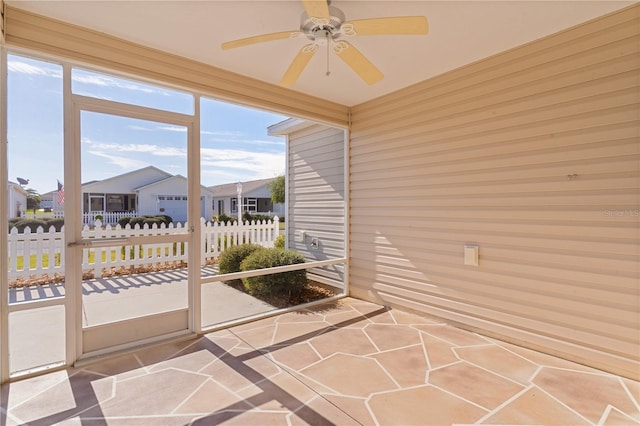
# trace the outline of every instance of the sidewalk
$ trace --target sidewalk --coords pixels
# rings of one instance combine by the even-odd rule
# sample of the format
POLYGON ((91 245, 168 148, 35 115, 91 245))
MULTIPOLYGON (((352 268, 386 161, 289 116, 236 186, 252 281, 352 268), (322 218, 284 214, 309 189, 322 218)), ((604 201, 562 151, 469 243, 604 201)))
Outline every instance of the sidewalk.
MULTIPOLYGON (((170 270, 87 280, 83 281, 83 328, 107 323, 179 309, 187 309, 187 269, 170 270)), ((20 371, 62 360, 64 359, 64 306, 48 307, 10 313, 10 355, 11 371, 20 371)), ((224 284, 219 282, 202 285, 202 325, 207 326, 269 311, 275 309, 270 305, 224 284)), ((64 284, 52 284, 48 285, 9 289, 9 302, 15 303, 60 297, 65 295, 64 284)), ((216 271, 213 267, 206 267, 201 270, 202 277, 215 275, 216 271)))

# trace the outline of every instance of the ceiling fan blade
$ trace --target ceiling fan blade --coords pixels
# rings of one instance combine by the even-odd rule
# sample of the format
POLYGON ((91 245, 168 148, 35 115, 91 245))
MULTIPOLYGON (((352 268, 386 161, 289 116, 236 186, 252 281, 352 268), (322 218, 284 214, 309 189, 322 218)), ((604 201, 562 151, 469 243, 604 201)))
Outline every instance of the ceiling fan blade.
POLYGON ((310 44, 303 47, 298 53, 290 65, 282 78, 280 85, 287 87, 290 87, 294 85, 303 71, 306 67, 318 48, 318 46, 314 44, 310 44))
POLYGON ((329 20, 330 16, 328 4, 326 0, 302 0, 302 3, 306 12, 309 17, 322 18, 329 20))
POLYGON ((404 16, 402 17, 394 17, 357 20, 346 22, 342 25, 342 30, 344 34, 349 35, 423 35, 428 33, 428 23, 426 17, 422 16, 404 16))
POLYGON ((333 47, 334 52, 364 80, 367 84, 371 85, 381 80, 384 76, 365 56, 349 43, 343 40, 336 43, 333 47))
POLYGON ((291 31, 287 31, 260 35, 226 42, 221 45, 222 50, 226 50, 234 48, 242 47, 253 44, 277 40, 292 38, 299 36, 301 32, 297 30, 293 30, 291 31))

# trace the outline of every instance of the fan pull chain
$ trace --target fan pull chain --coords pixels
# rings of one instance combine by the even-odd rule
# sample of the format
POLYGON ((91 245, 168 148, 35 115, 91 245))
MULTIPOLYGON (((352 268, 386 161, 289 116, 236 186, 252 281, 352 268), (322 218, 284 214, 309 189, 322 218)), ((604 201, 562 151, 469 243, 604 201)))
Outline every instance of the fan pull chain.
POLYGON ((329 39, 327 39, 327 62, 326 60, 327 65, 326 76, 330 76, 329 59, 330 61, 330 45, 331 43, 329 39))

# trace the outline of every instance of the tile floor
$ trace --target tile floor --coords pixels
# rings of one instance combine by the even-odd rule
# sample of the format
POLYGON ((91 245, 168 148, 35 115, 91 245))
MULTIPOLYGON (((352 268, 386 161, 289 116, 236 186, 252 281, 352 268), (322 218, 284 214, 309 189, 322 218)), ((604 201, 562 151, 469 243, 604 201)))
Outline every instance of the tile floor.
POLYGON ((349 298, 309 310, 285 314, 206 335, 198 339, 155 346, 78 369, 55 372, 2 386, 0 425, 67 425, 201 425, 224 424, 251 425, 372 425, 415 425, 476 423, 505 424, 640 424, 640 383, 457 329, 438 321, 349 298))

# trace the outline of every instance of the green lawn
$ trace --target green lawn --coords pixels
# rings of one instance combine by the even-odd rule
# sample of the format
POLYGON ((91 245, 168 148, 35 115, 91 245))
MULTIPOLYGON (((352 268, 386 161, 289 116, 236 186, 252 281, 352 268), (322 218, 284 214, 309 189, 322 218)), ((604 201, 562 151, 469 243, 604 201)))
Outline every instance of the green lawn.
MULTIPOLYGON (((24 264, 24 256, 17 256, 17 269, 22 271, 24 264)), ((42 267, 49 267, 49 254, 42 254, 42 267)), ((36 266, 37 255, 30 255, 30 264, 29 269, 34 269, 36 266)), ((55 258, 55 265, 58 266, 60 265, 60 255, 56 253, 55 258)))
MULTIPOLYGON (((124 250, 120 249, 113 249, 109 250, 111 261, 116 261, 116 253, 120 253, 120 259, 125 260, 124 250)), ((17 256, 17 270, 24 270, 24 256, 17 256)), ((49 267, 49 254, 42 254, 42 267, 49 267)), ((29 269, 33 269, 36 267, 37 255, 30 255, 30 264, 29 269)), ((95 255, 94 251, 89 251, 89 264, 94 263, 95 255)), ((60 266, 60 254, 55 254, 55 266, 60 266)), ((102 262, 106 262, 107 251, 102 251, 102 262)), ((156 248, 156 255, 161 255, 161 248, 156 248)), ((182 255, 184 252, 184 245, 181 244, 180 249, 182 255)), ((144 248, 140 247, 140 256, 142 256, 144 248)), ((174 253, 176 249, 174 245, 174 253)), ((165 256, 167 253, 165 250, 165 256)), ((133 253, 131 253, 132 258, 133 253)))

